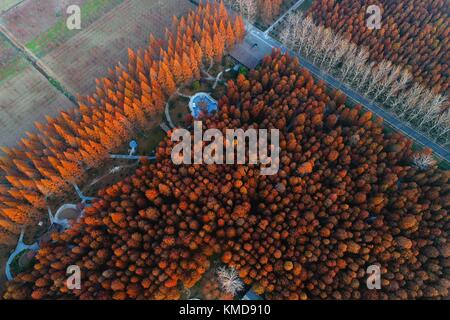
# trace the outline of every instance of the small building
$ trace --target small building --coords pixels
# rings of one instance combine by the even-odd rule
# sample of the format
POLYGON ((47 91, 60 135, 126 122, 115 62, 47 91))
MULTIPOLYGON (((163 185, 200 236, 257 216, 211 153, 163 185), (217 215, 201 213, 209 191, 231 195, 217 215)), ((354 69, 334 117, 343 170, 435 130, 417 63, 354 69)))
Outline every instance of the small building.
POLYGON ((194 119, 198 119, 199 115, 200 117, 201 112, 204 112, 208 114, 211 114, 217 111, 218 107, 218 105, 217 101, 213 99, 210 95, 204 92, 199 92, 190 98, 189 104, 189 108, 194 119))
POLYGON ((272 47, 259 37, 254 36, 252 32, 248 32, 243 42, 236 45, 234 49, 230 52, 230 56, 241 64, 250 69, 254 69, 262 60, 265 56, 271 54, 272 50, 272 47))

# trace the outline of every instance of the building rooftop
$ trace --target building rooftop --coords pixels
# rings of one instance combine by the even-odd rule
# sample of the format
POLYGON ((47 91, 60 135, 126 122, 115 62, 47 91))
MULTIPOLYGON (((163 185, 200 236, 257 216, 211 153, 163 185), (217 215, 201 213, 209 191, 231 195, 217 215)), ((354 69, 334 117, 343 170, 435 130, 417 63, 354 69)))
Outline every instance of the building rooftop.
POLYGON ((253 33, 248 32, 243 42, 235 46, 235 48, 229 54, 240 63, 246 67, 250 69, 254 68, 261 62, 264 57, 272 52, 271 46, 264 42, 264 40, 257 37, 253 35, 253 33))
POLYGON ((202 112, 206 112, 210 114, 218 110, 218 105, 217 101, 212 98, 209 94, 203 92, 199 92, 192 96, 189 103, 189 107, 192 115, 196 120, 202 112))

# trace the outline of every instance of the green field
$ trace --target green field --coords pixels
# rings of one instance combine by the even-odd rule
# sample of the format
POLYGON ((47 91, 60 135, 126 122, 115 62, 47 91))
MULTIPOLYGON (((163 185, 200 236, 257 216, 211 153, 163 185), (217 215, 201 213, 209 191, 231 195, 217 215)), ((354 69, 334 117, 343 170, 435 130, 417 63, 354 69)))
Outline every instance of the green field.
MULTIPOLYGON (((69 30, 66 25, 66 16, 61 16, 55 24, 37 37, 26 44, 26 47, 34 53, 38 57, 43 57, 50 51, 66 41, 72 36, 76 35, 80 30, 69 30)), ((81 6, 81 24, 82 30, 116 6, 125 1, 123 0, 89 0, 81 6)))

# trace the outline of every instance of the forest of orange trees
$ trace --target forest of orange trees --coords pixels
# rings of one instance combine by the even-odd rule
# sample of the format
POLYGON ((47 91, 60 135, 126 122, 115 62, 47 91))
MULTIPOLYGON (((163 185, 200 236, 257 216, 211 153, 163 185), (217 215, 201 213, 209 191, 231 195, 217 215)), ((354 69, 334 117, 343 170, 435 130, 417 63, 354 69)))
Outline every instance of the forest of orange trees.
POLYGON ((446 239, 449 174, 435 165, 419 168, 413 165, 413 157, 429 151, 413 151, 411 141, 396 132, 384 132, 382 121, 359 107, 346 107, 346 97, 338 92, 327 92, 324 83, 314 81, 311 74, 300 66, 296 58, 275 51, 265 57, 260 68, 228 81, 227 92, 220 100, 218 113, 202 119, 206 127, 222 130, 232 127, 276 128, 280 130, 280 171, 274 176, 263 176, 255 165, 175 165, 170 158, 173 143, 168 137, 158 146, 156 163, 143 163, 132 176, 99 192, 99 198, 80 220, 64 233, 57 234, 39 250, 33 270, 19 275, 8 286, 5 298, 64 299, 181 299, 188 288, 193 288, 212 266, 212 257, 219 257, 221 263, 237 270, 245 285, 252 286, 254 291, 268 299, 352 299, 441 298, 449 296, 445 276, 450 248, 446 239), (365 265, 381 264, 383 278, 381 290, 369 290, 365 285, 365 265), (76 264, 83 267, 83 287, 79 290, 68 290, 64 283, 67 266, 76 264))
POLYGON ((358 45, 367 47, 371 60, 377 62, 386 59, 410 72, 414 80, 427 86, 439 93, 447 94, 450 82, 449 77, 450 67, 448 63, 448 41, 450 29, 449 8, 447 0, 411 0, 407 1, 397 0, 378 0, 374 1, 360 0, 345 0, 341 1, 329 0, 315 1, 309 11, 317 24, 330 28, 335 32, 343 35, 358 45), (379 6, 382 10, 383 22, 379 30, 367 28, 365 19, 366 15, 366 9, 369 4, 379 6))
MULTIPOLYGON (((313 2, 305 14, 300 10, 289 14, 279 31, 279 39, 286 46, 366 99, 376 104, 405 124, 445 148, 450 147, 450 101, 448 97, 449 75, 450 70, 448 41, 450 29, 450 22, 448 0, 379 0, 375 1, 361 0, 318 0, 313 2), (370 15, 371 8, 375 10, 379 25, 372 27, 369 20, 375 17, 370 15)), ((431 146, 430 142, 421 144, 431 146)))
POLYGON ((130 140, 135 133, 144 130, 154 115, 163 112, 167 98, 174 93, 178 85, 200 77, 200 66, 212 60, 220 62, 225 52, 243 39, 245 32, 242 17, 229 15, 223 3, 207 4, 189 13, 186 17, 174 18, 172 28, 166 32, 166 39, 158 40, 150 36, 149 47, 134 51, 129 48, 129 61, 126 67, 117 66, 109 72, 109 77, 96 80, 95 94, 80 99, 78 108, 62 112, 55 118, 48 118, 46 123, 36 123, 36 133, 27 133, 16 148, 3 148, 6 156, 0 159, 0 244, 11 244, 16 242, 21 226, 37 223, 47 212, 47 198, 61 196, 73 189, 72 184, 84 183, 87 169, 100 166, 109 153, 130 140))

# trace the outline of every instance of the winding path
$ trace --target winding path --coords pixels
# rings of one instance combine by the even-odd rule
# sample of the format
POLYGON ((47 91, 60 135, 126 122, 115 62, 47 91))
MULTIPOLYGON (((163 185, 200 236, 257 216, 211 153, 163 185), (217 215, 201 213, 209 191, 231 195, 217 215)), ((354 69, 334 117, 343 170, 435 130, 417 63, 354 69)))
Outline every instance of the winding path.
MULTIPOLYGON (((5 274, 8 281, 10 281, 14 278, 11 272, 11 265, 15 258, 21 253, 26 250, 37 251, 40 247, 38 241, 31 245, 26 245, 23 241, 25 229, 22 229, 15 249, 10 255, 6 263, 5 270, 5 274)), ((77 205, 73 204, 63 204, 57 211, 54 215, 49 207, 48 209, 48 214, 50 222, 50 227, 54 225, 60 225, 64 229, 70 228, 69 219, 60 219, 60 213, 67 209, 77 209, 77 205)), ((152 160, 156 159, 156 156, 149 156, 127 155, 110 155, 110 158, 119 159, 124 159, 139 160, 145 158, 152 160)), ((82 204, 85 204, 91 202, 96 198, 92 197, 85 196, 76 183, 72 183, 73 186, 77 194, 80 199, 82 204)), ((131 166, 124 166, 120 167, 115 167, 122 169, 131 166)), ((83 212, 82 210, 79 217, 83 216, 83 212)), ((112 172, 108 173, 111 174, 112 172)))
POLYGON ((225 72, 229 72, 231 69, 232 68, 227 68, 229 69, 226 69, 220 72, 215 79, 215 81, 213 85, 212 89, 215 89, 217 86, 218 82, 219 82, 221 77, 225 72))
POLYGON ((28 245, 23 242, 24 233, 24 229, 23 228, 19 237, 18 242, 15 249, 9 257, 6 264, 6 268, 5 271, 7 280, 9 281, 13 280, 13 276, 11 272, 11 265, 14 260, 14 258, 25 250, 28 250, 35 251, 39 249, 39 245, 37 242, 31 245, 28 245))
POLYGON ((134 160, 139 160, 143 158, 150 160, 154 160, 157 158, 154 156, 149 156, 131 155, 113 154, 111 154, 110 157, 112 159, 117 159, 134 160))
POLYGON ((171 129, 165 122, 161 122, 160 126, 162 130, 166 133, 168 133, 171 129))
MULTIPOLYGON (((173 128, 175 128, 175 126, 172 120, 170 115, 170 111, 169 102, 167 102, 165 106, 165 116, 168 122, 170 127, 173 128)), ((163 127, 164 131, 168 132, 164 129, 163 127)), ((162 125, 161 126, 162 128, 162 125)))
POLYGON ((80 198, 82 203, 93 201, 96 198, 92 197, 84 196, 82 192, 79 188, 75 183, 72 183, 79 198, 80 198))
POLYGON ((96 184, 101 181, 107 177, 120 171, 127 168, 135 167, 137 165, 137 161, 136 163, 124 166, 117 166, 113 168, 107 173, 102 176, 91 181, 88 186, 90 187, 96 184))

